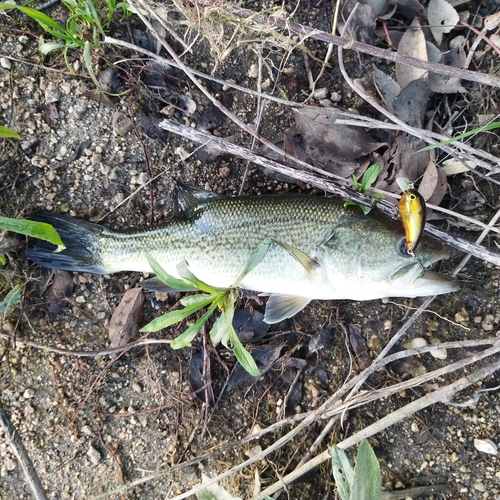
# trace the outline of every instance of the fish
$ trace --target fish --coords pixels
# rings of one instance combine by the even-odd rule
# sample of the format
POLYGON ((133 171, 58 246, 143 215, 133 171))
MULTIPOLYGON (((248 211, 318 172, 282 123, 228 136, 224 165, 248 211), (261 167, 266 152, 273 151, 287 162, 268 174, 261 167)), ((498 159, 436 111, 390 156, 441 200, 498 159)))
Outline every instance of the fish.
MULTIPOLYGON (((54 269, 101 274, 110 274, 122 271, 152 273, 147 254, 151 255, 168 274, 177 279, 183 279, 179 271, 184 263, 195 277, 214 288, 225 289, 235 287, 245 290, 256 291, 268 297, 264 319, 266 323, 273 324, 293 316, 313 300, 346 299, 360 301, 391 297, 411 297, 435 295, 452 292, 458 289, 457 281, 429 270, 434 263, 449 257, 449 251, 437 240, 424 236, 413 256, 405 249, 405 234, 401 224, 373 211, 365 216, 358 206, 347 207, 332 198, 299 194, 229 197, 178 183, 175 191, 178 216, 161 225, 138 229, 120 231, 67 216, 45 212, 34 214, 33 219, 49 223, 57 230, 67 248, 55 253, 54 246, 40 239, 27 252, 27 257, 39 265, 54 269), (265 240, 270 244, 262 259, 245 274, 250 258, 265 240)), ((158 283, 154 277, 149 289, 155 289, 158 283)))
POLYGON ((426 206, 425 201, 421 194, 412 188, 403 191, 398 208, 405 233, 405 247, 409 254, 414 253, 421 239, 425 225, 426 219, 426 206))

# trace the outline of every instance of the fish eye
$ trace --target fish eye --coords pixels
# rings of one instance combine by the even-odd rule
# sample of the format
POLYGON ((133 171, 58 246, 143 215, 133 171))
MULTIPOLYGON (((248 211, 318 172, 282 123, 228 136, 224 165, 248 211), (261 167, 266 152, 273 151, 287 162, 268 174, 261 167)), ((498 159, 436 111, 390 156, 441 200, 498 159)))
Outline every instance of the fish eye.
POLYGON ((409 251, 406 247, 406 238, 403 238, 399 241, 398 246, 398 250, 400 254, 400 255, 407 256, 413 256, 413 253, 409 251))

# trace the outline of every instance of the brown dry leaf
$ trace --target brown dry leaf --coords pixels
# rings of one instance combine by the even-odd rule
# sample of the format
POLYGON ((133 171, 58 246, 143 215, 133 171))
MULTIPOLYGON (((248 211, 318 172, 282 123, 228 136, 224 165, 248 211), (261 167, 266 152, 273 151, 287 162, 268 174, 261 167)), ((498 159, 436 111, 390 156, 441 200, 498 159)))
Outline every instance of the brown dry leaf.
POLYGON ((48 311, 49 316, 53 319, 58 316, 63 309, 68 303, 65 299, 71 296, 74 286, 72 278, 69 272, 66 271, 56 270, 54 276, 51 286, 48 289, 47 297, 48 311))
POLYGON ((451 32, 454 27, 456 26, 459 21, 459 15, 452 5, 445 0, 430 0, 427 11, 427 13, 431 31, 439 46, 442 40, 443 34, 451 32))
POLYGON ((422 128, 422 124, 424 119, 431 93, 425 80, 420 79, 411 81, 406 87, 402 89, 398 96, 395 97, 392 103, 395 115, 401 120, 413 127, 422 128))
POLYGON ((144 299, 143 293, 141 288, 133 288, 125 292, 120 303, 112 315, 109 326, 108 337, 112 347, 118 347, 126 344, 132 337, 136 335, 138 329, 138 325, 142 315, 144 299))
POLYGON ((309 150, 309 155, 314 149, 317 159, 322 158, 325 163, 330 157, 339 160, 355 160, 376 150, 385 144, 374 141, 365 130, 359 127, 352 127, 344 125, 336 125, 336 109, 303 108, 294 110, 294 114, 296 125, 309 150))
POLYGON ((384 154, 382 158, 382 169, 376 182, 375 187, 382 190, 395 193, 400 191, 399 185, 394 181, 398 177, 404 177, 413 182, 422 175, 426 170, 429 159, 429 151, 415 153, 426 144, 420 142, 416 142, 406 134, 397 135, 390 148, 384 154))
POLYGON ((386 107, 389 111, 394 112, 393 103, 394 99, 398 96, 401 91, 401 89, 397 82, 390 76, 377 68, 374 68, 373 73, 373 78, 376 88, 386 107))
MULTIPOLYGON (((400 56, 408 56, 420 59, 426 61, 428 60, 425 36, 416 17, 399 42, 397 51, 400 56)), ((402 89, 414 80, 425 79, 427 71, 425 70, 402 64, 396 62, 396 80, 402 89)))
POLYGON ((447 180, 446 175, 442 170, 437 168, 434 161, 430 160, 428 164, 425 172, 418 188, 419 192, 428 203, 436 205, 439 205, 446 193, 447 187, 447 180))

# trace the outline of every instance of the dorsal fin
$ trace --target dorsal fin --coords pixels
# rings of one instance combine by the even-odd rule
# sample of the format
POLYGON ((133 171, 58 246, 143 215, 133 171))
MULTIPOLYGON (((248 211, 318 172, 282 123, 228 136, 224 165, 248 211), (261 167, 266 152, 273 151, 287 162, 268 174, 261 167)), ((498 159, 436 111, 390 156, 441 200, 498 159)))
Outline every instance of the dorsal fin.
POLYGON ((191 217, 196 211, 204 206, 209 202, 214 200, 227 198, 225 196, 206 190, 185 185, 179 181, 174 181, 174 198, 175 208, 174 212, 177 213, 182 212, 186 218, 191 217))

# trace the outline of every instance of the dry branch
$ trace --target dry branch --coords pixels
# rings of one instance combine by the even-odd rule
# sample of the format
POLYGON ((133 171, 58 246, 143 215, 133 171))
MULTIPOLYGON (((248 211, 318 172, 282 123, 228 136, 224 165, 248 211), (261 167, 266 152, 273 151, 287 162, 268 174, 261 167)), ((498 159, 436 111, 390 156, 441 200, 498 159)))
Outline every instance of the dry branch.
POLYGON ((0 402, 0 427, 4 430, 5 437, 22 468, 27 481, 33 493, 34 498, 37 500, 47 500, 47 498, 35 468, 22 442, 18 433, 10 421, 0 402))

